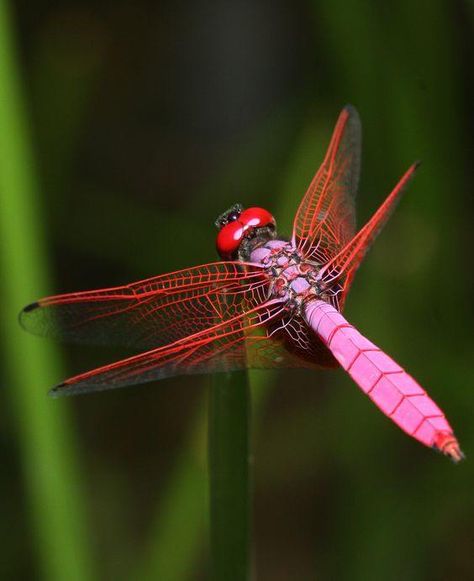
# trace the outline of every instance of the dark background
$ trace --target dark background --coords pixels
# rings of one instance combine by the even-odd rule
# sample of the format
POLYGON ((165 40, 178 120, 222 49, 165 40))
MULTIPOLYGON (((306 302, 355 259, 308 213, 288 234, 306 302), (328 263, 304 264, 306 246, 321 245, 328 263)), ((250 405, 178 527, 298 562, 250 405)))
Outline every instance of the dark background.
MULTIPOLYGON (((24 170, 35 175, 33 232, 19 214, 17 226, 39 246, 42 282, 19 283, 1 319, 13 319, 22 306, 44 292, 61 292, 111 286, 215 259, 213 219, 235 201, 266 207, 276 215, 281 231, 289 234, 293 213, 322 157, 339 110, 348 102, 357 107, 363 121, 364 143, 357 223, 363 224, 414 159, 424 162, 403 200, 359 272, 345 310, 347 318, 409 370, 445 410, 468 457, 459 467, 410 439, 383 417, 341 371, 322 373, 298 371, 254 374, 255 569, 258 580, 323 579, 474 579, 473 409, 474 405, 473 338, 473 42, 474 4, 468 0, 290 2, 282 0, 190 2, 28 2, 21 0, 12 4, 12 22, 34 163, 24 170)), ((3 333, 4 361, 0 413, 0 505, 1 565, 4 579, 206 579, 208 571, 206 449, 207 377, 176 378, 142 387, 60 401, 45 399, 48 387, 68 376, 125 356, 126 352, 73 346, 61 348, 62 365, 53 344, 23 337, 14 324, 3 333), (25 359, 12 361, 11 348, 26 340, 25 359), (32 364, 32 381, 22 381, 22 366, 32 364)), ((8 161, 10 136, 1 129, 2 156, 8 161)), ((8 261, 0 263, 2 280, 10 280, 8 261)), ((3 185, 3 197, 15 195, 3 185)))

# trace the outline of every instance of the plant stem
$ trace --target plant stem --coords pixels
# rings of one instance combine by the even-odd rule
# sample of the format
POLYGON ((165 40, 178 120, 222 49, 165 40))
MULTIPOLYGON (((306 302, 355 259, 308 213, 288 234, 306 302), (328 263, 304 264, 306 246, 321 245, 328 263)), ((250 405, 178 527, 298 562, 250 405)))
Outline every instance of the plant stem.
POLYGON ((216 580, 241 581, 248 579, 249 571, 251 505, 249 466, 250 393, 247 373, 243 371, 233 373, 217 374, 211 378, 209 425, 209 463, 210 485, 210 521, 212 578, 216 580))
POLYGON ((71 580, 84 581, 92 578, 92 566, 84 520, 85 513, 73 435, 67 402, 53 402, 46 397, 46 389, 61 376, 58 352, 52 345, 29 336, 20 329, 16 316, 22 305, 48 290, 48 274, 38 190, 26 116, 24 111, 10 19, 9 6, 5 0, 0 0, 0 264, 1 268, 0 285, 6 375, 8 379, 10 402, 16 415, 18 437, 22 458, 24 481, 33 527, 34 542, 40 564, 38 568, 44 578, 53 581, 71 580))

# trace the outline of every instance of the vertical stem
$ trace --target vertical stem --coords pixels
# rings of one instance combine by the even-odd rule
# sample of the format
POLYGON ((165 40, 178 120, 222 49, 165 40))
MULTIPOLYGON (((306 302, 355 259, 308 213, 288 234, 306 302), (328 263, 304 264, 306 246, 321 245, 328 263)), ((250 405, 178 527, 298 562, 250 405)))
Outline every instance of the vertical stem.
POLYGON ((26 116, 24 111, 13 41, 8 1, 0 0, 0 288, 4 360, 8 383, 10 402, 16 415, 16 425, 22 458, 24 481, 33 527, 33 533, 42 576, 51 581, 71 580, 84 581, 92 578, 92 563, 86 531, 84 506, 76 457, 76 452, 68 405, 57 404, 46 398, 46 389, 60 377, 58 353, 52 345, 32 337, 21 331, 17 321, 17 314, 21 307, 35 296, 44 293, 49 285, 38 190, 26 116))
POLYGON ((213 580, 240 581, 248 579, 249 568, 251 508, 249 469, 250 394, 247 373, 242 371, 232 373, 218 374, 211 378, 209 425, 210 509, 212 576, 213 580))

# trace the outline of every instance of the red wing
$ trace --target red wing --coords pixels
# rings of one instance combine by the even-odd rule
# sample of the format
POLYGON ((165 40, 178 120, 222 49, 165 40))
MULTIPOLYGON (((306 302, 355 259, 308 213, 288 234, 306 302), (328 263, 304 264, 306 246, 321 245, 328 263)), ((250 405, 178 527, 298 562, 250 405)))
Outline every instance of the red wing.
POLYGON ((226 321, 245 311, 265 302, 268 294, 268 278, 259 267, 238 262, 217 262, 186 269, 120 287, 60 295, 43 299, 25 308, 20 315, 20 321, 24 328, 34 333, 85 343, 123 345, 142 350, 169 344, 213 326, 217 321, 226 321))
POLYGON ((361 126, 357 111, 352 106, 346 106, 339 116, 324 161, 314 177, 296 213, 293 229, 293 242, 303 253, 305 257, 324 264, 339 251, 355 234, 355 216, 354 201, 357 190, 360 170, 361 126))
POLYGON ((356 272, 366 252, 387 221, 404 191, 406 186, 413 176, 420 163, 415 163, 409 168, 383 203, 368 222, 364 225, 348 244, 320 271, 319 275, 325 282, 330 284, 339 281, 339 285, 335 286, 334 304, 342 311, 346 296, 356 272))
POLYGON ((61 384, 52 390, 52 395, 69 395, 92 392, 148 382, 177 375, 206 373, 227 371, 251 367, 291 367, 306 366, 305 362, 285 351, 277 340, 272 339, 266 329, 261 327, 285 314, 285 307, 277 300, 272 300, 232 319, 174 343, 74 377, 61 384))

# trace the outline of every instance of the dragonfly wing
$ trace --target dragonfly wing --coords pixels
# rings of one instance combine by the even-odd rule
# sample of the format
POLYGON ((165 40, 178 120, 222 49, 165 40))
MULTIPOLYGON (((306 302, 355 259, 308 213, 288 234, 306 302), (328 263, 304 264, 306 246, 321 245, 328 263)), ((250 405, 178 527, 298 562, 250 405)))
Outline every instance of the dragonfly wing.
POLYGON ((287 351, 296 356, 296 360, 305 360, 305 366, 314 369, 323 369, 339 366, 331 353, 319 338, 314 333, 309 327, 307 323, 299 313, 290 312, 285 314, 277 320, 271 322, 268 326, 271 336, 282 341, 287 351))
POLYGON ((351 239, 355 232, 355 216, 354 201, 358 185, 360 169, 361 135, 361 125, 357 111, 352 106, 346 106, 339 115, 324 161, 314 177, 296 213, 293 229, 293 242, 306 257, 324 264, 333 256, 351 239))
POLYGON ((334 303, 342 310, 344 302, 356 272, 368 249, 387 221, 401 197, 407 185, 412 178, 419 164, 415 162, 405 173, 392 191, 370 219, 348 243, 321 270, 320 275, 328 285, 337 281, 341 284, 333 285, 335 289, 334 303))
POLYGON ((225 321, 266 301, 269 282, 267 275, 258 266, 229 261, 212 263, 181 270, 120 287, 60 295, 46 298, 26 307, 20 315, 20 322, 25 329, 36 334, 60 338, 80 343, 122 345, 140 350, 153 348, 172 343, 213 326, 217 320, 225 321))
POLYGON ((276 300, 272 300, 226 322, 217 324, 212 327, 193 336, 133 357, 81 374, 69 379, 52 390, 53 395, 71 395, 99 391, 143 383, 178 375, 207 373, 229 371, 251 367, 267 368, 276 367, 292 367, 305 366, 305 362, 285 351, 278 341, 270 337, 265 326, 272 321, 278 319, 285 311, 284 305, 276 300))

